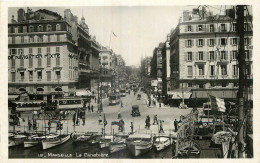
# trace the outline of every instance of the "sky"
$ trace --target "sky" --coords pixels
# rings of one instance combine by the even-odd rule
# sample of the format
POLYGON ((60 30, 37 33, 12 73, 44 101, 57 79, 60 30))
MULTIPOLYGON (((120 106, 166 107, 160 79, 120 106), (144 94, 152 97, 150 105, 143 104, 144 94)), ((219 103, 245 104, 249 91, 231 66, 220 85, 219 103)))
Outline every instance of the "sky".
MULTIPOLYGON (((129 7, 125 6, 97 6, 93 7, 32 7, 33 12, 39 9, 47 9, 56 12, 64 17, 64 9, 70 9, 73 14, 78 16, 79 21, 83 15, 89 28, 90 35, 96 36, 96 40, 104 46, 110 46, 116 54, 120 54, 126 62, 126 65, 139 65, 141 60, 141 56, 151 56, 155 47, 161 42, 165 42, 167 34, 169 34, 171 29, 176 27, 177 24, 183 10, 192 10, 193 8, 197 8, 200 6, 133 6, 129 7), (111 34, 113 31, 117 37, 111 34)), ((8 21, 10 22, 12 14, 17 20, 17 11, 20 7, 13 7, 8 9, 8 21)), ((207 8, 215 14, 223 14, 219 9, 225 10, 223 6, 213 6, 207 8)), ((26 7, 22 8, 26 11, 26 7)))

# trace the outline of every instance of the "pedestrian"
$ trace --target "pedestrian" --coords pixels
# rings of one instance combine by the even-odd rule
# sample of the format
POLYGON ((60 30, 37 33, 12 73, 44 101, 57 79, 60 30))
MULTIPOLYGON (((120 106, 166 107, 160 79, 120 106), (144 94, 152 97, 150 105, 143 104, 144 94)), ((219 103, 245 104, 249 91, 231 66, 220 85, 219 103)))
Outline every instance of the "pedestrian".
POLYGON ((175 132, 177 132, 178 127, 178 123, 176 119, 174 121, 175 132))
POLYGON ((151 124, 149 120, 148 120, 147 124, 147 128, 150 129, 151 124))
POLYGON ((96 97, 94 99, 96 104, 96 97))
POLYGON ((88 112, 90 112, 90 104, 89 102, 88 108, 88 112))
POLYGON ((77 116, 76 121, 76 126, 80 126, 79 116, 78 118, 77 116))
POLYGON ((159 133, 164 133, 163 126, 163 124, 161 123, 163 123, 161 119, 160 122, 160 126, 159 133))
POLYGON ((102 117, 100 113, 99 118, 99 125, 102 125, 102 117))
POLYGON ((30 119, 28 122, 29 131, 31 131, 32 123, 30 119))
POLYGON ((124 125, 125 123, 123 119, 121 119, 122 127, 121 128, 121 132, 125 131, 124 130, 124 125))
POLYGON ((35 118, 33 121, 33 130, 37 130, 37 123, 35 118))
POLYGON ((146 116, 145 124, 145 128, 149 127, 148 126, 148 118, 146 116))
POLYGON ((50 131, 51 127, 51 123, 49 119, 48 124, 48 131, 50 131))
POLYGON ((149 115, 147 116, 148 122, 150 122, 150 116, 149 115))
POLYGON ((151 104, 151 100, 149 98, 149 108, 151 104))
POLYGON ((121 119, 122 117, 120 110, 118 113, 118 119, 121 119))
POLYGON ((153 125, 158 125, 158 122, 157 115, 154 115, 154 120, 153 125))
POLYGON ((133 123, 132 121, 130 126, 131 130, 131 134, 133 134, 133 130, 134 128, 133 123))
POLYGON ((76 118, 76 111, 73 116, 73 123, 74 125, 72 126, 75 126, 76 118))
POLYGON ((121 108, 123 108, 123 102, 121 100, 121 108))
POLYGON ((91 104, 91 111, 94 112, 93 108, 93 104, 91 104))
POLYGON ((82 111, 81 113, 82 115, 81 116, 83 124, 82 124, 84 127, 85 123, 85 111, 82 111))

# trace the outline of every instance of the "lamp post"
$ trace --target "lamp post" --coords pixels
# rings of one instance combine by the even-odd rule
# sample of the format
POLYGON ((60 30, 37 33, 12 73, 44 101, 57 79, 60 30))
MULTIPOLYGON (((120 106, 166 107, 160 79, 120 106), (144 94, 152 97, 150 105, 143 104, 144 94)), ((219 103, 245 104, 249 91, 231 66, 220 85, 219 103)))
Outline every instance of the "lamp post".
POLYGON ((99 89, 102 87, 102 81, 100 86, 100 76, 102 71, 102 67, 100 57, 99 59, 99 64, 100 64, 98 76, 99 77, 98 88, 98 112, 103 112, 102 103, 102 90, 99 89))

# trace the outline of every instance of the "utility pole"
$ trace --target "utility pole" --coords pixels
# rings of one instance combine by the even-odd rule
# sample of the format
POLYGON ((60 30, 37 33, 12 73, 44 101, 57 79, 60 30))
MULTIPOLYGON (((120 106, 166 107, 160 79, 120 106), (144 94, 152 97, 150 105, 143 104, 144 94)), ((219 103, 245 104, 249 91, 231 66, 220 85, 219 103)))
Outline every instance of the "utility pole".
POLYGON ((244 43, 244 10, 245 6, 243 5, 238 5, 237 8, 237 24, 239 39, 238 57, 239 65, 239 81, 238 100, 238 111, 239 109, 238 118, 239 122, 238 135, 238 139, 239 151, 238 156, 239 158, 243 158, 245 144, 244 139, 244 127, 243 123, 244 115, 244 100, 243 96, 244 92, 244 76, 245 62, 244 43))

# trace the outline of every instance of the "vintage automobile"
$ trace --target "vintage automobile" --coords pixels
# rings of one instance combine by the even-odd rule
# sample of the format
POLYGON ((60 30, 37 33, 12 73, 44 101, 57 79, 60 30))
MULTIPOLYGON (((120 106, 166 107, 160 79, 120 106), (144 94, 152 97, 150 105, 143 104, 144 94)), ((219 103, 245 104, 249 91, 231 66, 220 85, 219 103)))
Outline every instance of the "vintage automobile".
POLYGON ((133 105, 132 108, 132 115, 131 113, 132 117, 138 116, 142 116, 141 115, 139 111, 139 106, 137 105, 133 105))
POLYGON ((140 100, 141 98, 141 94, 138 94, 137 96, 137 100, 140 100))

